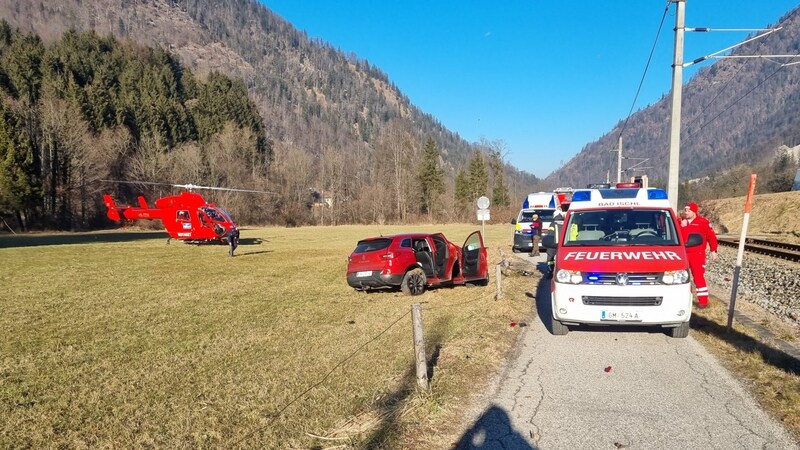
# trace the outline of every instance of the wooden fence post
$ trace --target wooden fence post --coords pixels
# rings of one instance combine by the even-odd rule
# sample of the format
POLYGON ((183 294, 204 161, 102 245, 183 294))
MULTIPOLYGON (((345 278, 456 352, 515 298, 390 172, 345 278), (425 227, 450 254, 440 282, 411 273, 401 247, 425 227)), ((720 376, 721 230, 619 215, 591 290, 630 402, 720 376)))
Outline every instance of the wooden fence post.
POLYGON ((496 266, 496 276, 495 274, 496 282, 496 300, 499 300, 503 298, 502 287, 502 269, 500 264, 499 264, 497 265, 496 266))
POLYGON ((413 336, 415 352, 416 366, 416 374, 418 386, 427 392, 431 392, 427 373, 427 365, 424 342, 423 331, 423 326, 421 312, 421 303, 414 303, 412 306, 412 316, 413 336))

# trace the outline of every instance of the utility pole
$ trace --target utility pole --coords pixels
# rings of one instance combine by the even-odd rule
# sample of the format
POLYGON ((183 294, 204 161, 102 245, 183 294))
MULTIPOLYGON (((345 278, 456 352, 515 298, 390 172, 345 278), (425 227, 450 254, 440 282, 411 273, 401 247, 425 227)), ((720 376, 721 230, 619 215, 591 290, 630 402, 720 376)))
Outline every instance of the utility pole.
POLYGON ((617 169, 617 183, 621 183, 622 163, 622 136, 621 133, 618 139, 618 148, 617 169))
POLYGON ((676 14, 675 37, 674 49, 671 103, 670 138, 668 176, 668 199, 673 209, 677 211, 679 176, 680 138, 680 131, 683 69, 683 56, 685 21, 685 0, 671 0, 677 7, 676 14))

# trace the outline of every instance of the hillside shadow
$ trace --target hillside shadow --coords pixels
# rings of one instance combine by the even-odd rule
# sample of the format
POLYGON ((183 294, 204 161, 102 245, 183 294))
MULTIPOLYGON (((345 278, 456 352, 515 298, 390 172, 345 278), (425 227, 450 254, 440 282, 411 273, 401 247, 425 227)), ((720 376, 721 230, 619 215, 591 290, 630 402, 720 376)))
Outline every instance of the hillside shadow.
POLYGON ((53 234, 30 234, 4 235, 0 236, 0 248, 32 247, 37 246, 64 245, 98 243, 113 243, 128 242, 152 239, 162 239, 166 240, 169 236, 165 231, 115 231, 113 232, 73 233, 53 234))
POLYGON ((460 438, 453 448, 457 450, 501 449, 506 450, 536 450, 524 437, 524 436, 514 429, 507 413, 500 406, 493 405, 486 409, 476 421, 460 438))
POLYGON ((774 348, 748 335, 733 329, 728 334, 726 326, 712 321, 696 314, 692 314, 690 321, 690 325, 693 330, 704 332, 714 336, 718 339, 726 342, 745 352, 755 352, 761 355, 762 359, 766 363, 796 376, 800 374, 800 360, 785 352, 779 349, 774 348))

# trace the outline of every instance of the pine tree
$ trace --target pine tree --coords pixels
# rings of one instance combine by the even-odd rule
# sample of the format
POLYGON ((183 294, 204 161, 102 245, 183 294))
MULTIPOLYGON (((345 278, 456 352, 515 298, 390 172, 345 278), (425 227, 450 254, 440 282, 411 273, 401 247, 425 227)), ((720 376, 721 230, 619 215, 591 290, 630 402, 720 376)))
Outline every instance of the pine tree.
POLYGON ((473 154, 469 164, 469 172, 468 176, 470 192, 470 201, 478 198, 486 194, 488 190, 488 175, 485 162, 482 153, 476 150, 473 154))
POLYGON ((444 192, 444 171, 439 165, 440 153, 439 149, 432 137, 428 137, 423 149, 422 162, 419 169, 418 179, 420 184, 421 194, 421 212, 427 212, 432 219, 433 206, 438 195, 444 192))
POLYGON ((455 197, 456 201, 459 205, 464 206, 468 204, 470 200, 471 192, 469 181, 466 173, 463 168, 458 171, 455 181, 455 197))
POLYGON ((507 188, 505 184, 503 175, 504 165, 499 151, 493 151, 490 155, 490 163, 493 174, 492 204, 498 206, 510 206, 510 196, 507 188))
POLYGON ((36 177, 32 151, 26 130, 19 124, 17 119, 0 101, 0 215, 8 212, 14 214, 22 230, 27 230, 31 217, 35 212, 36 205, 41 201, 41 188, 36 177))

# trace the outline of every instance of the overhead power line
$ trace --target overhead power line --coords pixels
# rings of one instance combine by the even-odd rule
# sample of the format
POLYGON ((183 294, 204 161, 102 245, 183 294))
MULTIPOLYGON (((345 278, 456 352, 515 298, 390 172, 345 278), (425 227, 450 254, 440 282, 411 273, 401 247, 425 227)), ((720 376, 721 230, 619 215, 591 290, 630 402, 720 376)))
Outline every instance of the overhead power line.
POLYGON ((657 32, 640 81, 633 101, 628 114, 618 136, 622 136, 634 109, 642 88, 645 79, 661 32, 666 17, 669 10, 670 1, 668 0, 663 13, 657 32))
MULTIPOLYGON (((669 10, 670 0, 667 1, 665 8, 650 52, 634 98, 630 107, 629 112, 618 134, 617 142, 621 142, 621 138, 626 128, 639 96, 651 62, 666 17, 669 10)), ((620 147, 618 156, 618 160, 621 159, 621 149, 620 147)), ((619 170, 617 170, 618 174, 619 170)))

